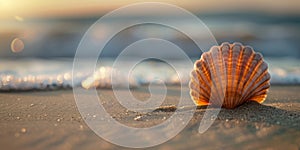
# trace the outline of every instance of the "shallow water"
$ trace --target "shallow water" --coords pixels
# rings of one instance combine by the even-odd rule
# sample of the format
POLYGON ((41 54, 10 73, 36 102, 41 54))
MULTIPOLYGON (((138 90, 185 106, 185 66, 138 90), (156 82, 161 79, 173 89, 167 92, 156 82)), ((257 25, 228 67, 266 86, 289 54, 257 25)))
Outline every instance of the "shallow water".
MULTIPOLYGON (((94 73, 88 73, 87 69, 90 69, 90 66, 83 67, 79 72, 74 72, 73 83, 72 82, 72 73, 73 59, 37 59, 3 60, 0 60, 0 91, 19 90, 40 90, 63 89, 75 87, 94 88, 92 87, 103 88, 112 88, 111 78, 120 86, 125 86, 129 83, 129 86, 137 86, 151 83, 160 84, 177 85, 181 83, 176 73, 179 73, 182 78, 181 82, 184 84, 188 84, 190 71, 189 67, 183 66, 181 60, 173 61, 171 62, 179 64, 180 68, 175 71, 171 66, 163 62, 151 61, 142 62, 134 68, 129 78, 117 70, 110 67, 113 62, 113 59, 105 59, 98 63, 94 73)), ((271 74, 271 84, 278 84, 291 85, 300 84, 300 60, 289 58, 265 58, 269 65, 269 69, 271 74)), ((128 62, 124 62, 124 66, 125 68, 128 62)))

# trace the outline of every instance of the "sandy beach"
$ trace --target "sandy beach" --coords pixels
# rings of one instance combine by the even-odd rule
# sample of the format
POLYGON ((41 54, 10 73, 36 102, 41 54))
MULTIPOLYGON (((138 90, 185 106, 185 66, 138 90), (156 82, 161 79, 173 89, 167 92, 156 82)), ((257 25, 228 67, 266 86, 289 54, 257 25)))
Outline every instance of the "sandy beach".
MULTIPOLYGON (((300 86, 272 86, 267 99, 262 105, 253 102, 249 102, 233 110, 226 109, 222 109, 212 126, 203 134, 198 134, 198 129, 200 121, 206 109, 204 108, 198 108, 192 119, 184 130, 170 141, 148 149, 161 149, 165 150, 174 149, 285 149, 296 150, 300 148, 300 93, 300 86)), ((0 93, 0 143, 1 149, 89 149, 126 149, 126 148, 114 145, 98 137, 85 123, 76 106, 72 90, 60 90, 58 91, 41 91, 0 93)), ((160 123, 173 113, 173 111, 156 111, 144 116, 141 120, 134 119, 140 114, 136 112, 128 111, 124 108, 114 99, 112 90, 107 89, 105 90, 97 90, 101 93, 100 98, 107 111, 118 121, 129 126, 138 127, 148 127, 160 123)), ((163 105, 167 106, 176 104, 178 100, 180 88, 176 86, 170 86, 168 89, 168 95, 163 105)), ((133 89, 133 95, 140 99, 146 99, 150 96, 146 87, 133 89)))

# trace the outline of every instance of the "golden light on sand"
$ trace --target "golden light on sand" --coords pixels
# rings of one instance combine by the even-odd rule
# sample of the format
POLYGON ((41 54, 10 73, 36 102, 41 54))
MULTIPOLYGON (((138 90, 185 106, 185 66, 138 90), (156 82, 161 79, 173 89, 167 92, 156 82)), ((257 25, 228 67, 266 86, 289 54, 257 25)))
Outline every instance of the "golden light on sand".
POLYGON ((21 39, 17 38, 15 38, 11 43, 11 48, 12 52, 17 53, 21 52, 22 50, 23 52, 24 47, 24 43, 21 39))

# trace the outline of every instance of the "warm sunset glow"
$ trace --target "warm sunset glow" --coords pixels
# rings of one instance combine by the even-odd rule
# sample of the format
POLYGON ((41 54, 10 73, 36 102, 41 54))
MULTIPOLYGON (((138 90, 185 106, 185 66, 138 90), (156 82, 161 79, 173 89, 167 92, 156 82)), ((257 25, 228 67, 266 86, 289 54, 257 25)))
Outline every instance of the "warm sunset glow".
MULTIPOLYGON (((138 2, 148 2, 144 0, 115 0, 111 1, 103 0, 88 0, 84 1, 80 0, 60 0, 52 1, 30 0, 26 1, 22 0, 0 0, 0 18, 5 18, 7 19, 16 16, 21 16, 24 18, 32 18, 55 17, 76 17, 92 15, 97 15, 102 14, 122 6, 138 2)), ((257 0, 245 1, 227 0, 223 1, 213 0, 196 1, 192 0, 181 1, 177 0, 156 0, 156 2, 164 2, 177 5, 193 12, 207 12, 240 11, 244 11, 276 13, 288 13, 299 14, 300 5, 300 1, 296 0, 282 1, 277 1, 267 0, 263 1, 257 0)))

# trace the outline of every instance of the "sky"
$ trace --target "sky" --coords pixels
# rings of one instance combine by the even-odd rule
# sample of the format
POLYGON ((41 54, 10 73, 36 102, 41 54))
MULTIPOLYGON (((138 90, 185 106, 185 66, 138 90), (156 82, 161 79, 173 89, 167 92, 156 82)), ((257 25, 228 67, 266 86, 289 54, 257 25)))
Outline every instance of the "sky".
MULTIPOLYGON (((143 0, 0 0, 0 19, 12 19, 17 17, 24 18, 49 18, 70 17, 74 17, 95 16, 103 14, 123 6, 134 3, 139 2, 150 2, 143 0)), ((152 2, 165 2, 171 4, 173 4, 188 10, 194 13, 211 13, 234 12, 256 12, 267 13, 277 15, 300 15, 300 0, 262 0, 216 0, 157 0, 152 2)))

